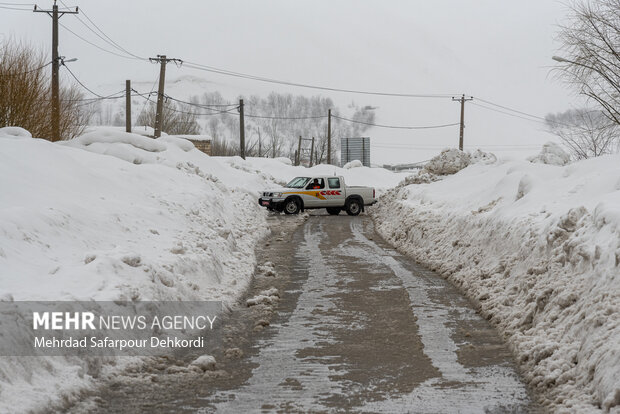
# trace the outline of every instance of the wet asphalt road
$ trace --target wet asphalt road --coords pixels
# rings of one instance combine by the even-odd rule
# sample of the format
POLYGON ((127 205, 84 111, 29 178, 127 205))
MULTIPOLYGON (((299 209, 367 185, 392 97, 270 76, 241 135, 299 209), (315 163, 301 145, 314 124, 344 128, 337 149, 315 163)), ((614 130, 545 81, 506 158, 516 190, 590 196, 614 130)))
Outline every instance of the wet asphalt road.
POLYGON ((258 274, 247 296, 274 287, 280 291, 280 301, 270 306, 237 307, 223 325, 221 349, 214 352, 218 362, 217 370, 201 374, 184 368, 194 356, 181 356, 118 378, 85 399, 70 412, 192 412, 206 413, 289 412, 482 413, 515 413, 539 411, 517 373, 510 353, 490 325, 476 313, 470 302, 446 281, 390 248, 376 233, 370 217, 329 216, 316 212, 298 228, 288 217, 274 216, 270 219, 277 232, 259 253, 260 262, 271 261, 275 267, 275 275, 258 274))

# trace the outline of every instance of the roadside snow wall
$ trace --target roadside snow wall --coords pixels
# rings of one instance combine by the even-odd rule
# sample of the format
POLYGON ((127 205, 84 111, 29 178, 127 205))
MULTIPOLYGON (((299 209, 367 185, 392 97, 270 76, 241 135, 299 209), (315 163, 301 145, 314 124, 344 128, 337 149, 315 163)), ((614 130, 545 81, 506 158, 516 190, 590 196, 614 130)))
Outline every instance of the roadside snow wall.
MULTIPOLYGON (((55 143, 33 138, 21 128, 0 129, 0 301, 47 300, 61 301, 82 300, 153 300, 222 300, 226 305, 235 300, 251 280, 255 264, 254 245, 266 232, 266 213, 256 202, 258 190, 275 185, 266 176, 242 171, 201 153, 188 141, 170 136, 154 139, 109 128, 98 129, 73 141, 55 143)), ((61 409, 63 402, 77 397, 81 388, 89 386, 93 379, 104 374, 105 369, 79 357, 0 357, 0 413, 61 409)), ((1 328, 0 335, 11 335, 1 328)))
POLYGON ((497 327, 511 346, 526 379, 537 391, 545 405, 557 412, 620 412, 620 156, 607 156, 562 166, 517 162, 472 165, 455 174, 434 182, 413 180, 387 192, 372 211, 379 233, 402 251, 448 278, 478 304, 481 313, 497 327))

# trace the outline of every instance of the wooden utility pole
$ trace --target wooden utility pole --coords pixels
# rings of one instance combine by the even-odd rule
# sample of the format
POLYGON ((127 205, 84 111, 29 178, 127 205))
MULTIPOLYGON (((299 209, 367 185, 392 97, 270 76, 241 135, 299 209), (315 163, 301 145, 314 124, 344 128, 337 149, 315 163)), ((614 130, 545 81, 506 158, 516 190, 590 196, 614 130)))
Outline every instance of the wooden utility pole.
POLYGON ((331 113, 331 109, 329 109, 328 112, 328 117, 327 138, 327 164, 331 164, 331 113))
POLYGON ((65 14, 76 14, 79 12, 77 6, 75 11, 59 11, 55 0, 52 10, 45 10, 39 9, 35 4, 33 12, 46 13, 52 18, 52 81, 51 90, 52 94, 51 109, 52 135, 52 141, 55 142, 60 140, 60 104, 59 81, 59 68, 61 59, 58 53, 58 45, 59 41, 58 30, 58 20, 65 14))
POLYGON ((316 138, 312 137, 311 145, 310 158, 310 165, 308 166, 312 167, 313 165, 314 146, 315 139, 316 138))
POLYGON ((182 60, 173 58, 167 58, 166 55, 157 55, 157 58, 148 58, 153 63, 160 63, 160 71, 158 91, 157 104, 155 123, 154 137, 157 138, 161 136, 162 129, 163 123, 163 106, 164 100, 165 72, 166 64, 169 62, 182 63, 182 60))
POLYGON ((258 157, 261 158, 262 156, 262 142, 261 138, 260 127, 257 127, 258 137, 258 157))
POLYGON ((460 120, 459 146, 459 150, 463 151, 464 139, 464 127, 465 129, 464 120, 464 116, 465 102, 473 100, 473 97, 465 98, 465 97, 464 93, 461 98, 457 98, 453 97, 452 98, 453 101, 457 101, 461 103, 460 120))
POLYGON ((302 137, 300 134, 299 139, 297 154, 297 161, 296 165, 300 165, 301 161, 301 149, 302 137))
POLYGON ((126 132, 130 133, 131 131, 131 82, 130 80, 126 80, 126 113, 126 132))
POLYGON ((246 159, 245 152, 245 136, 244 113, 244 103, 243 99, 240 99, 239 103, 240 125, 240 154, 241 158, 245 160, 246 159))

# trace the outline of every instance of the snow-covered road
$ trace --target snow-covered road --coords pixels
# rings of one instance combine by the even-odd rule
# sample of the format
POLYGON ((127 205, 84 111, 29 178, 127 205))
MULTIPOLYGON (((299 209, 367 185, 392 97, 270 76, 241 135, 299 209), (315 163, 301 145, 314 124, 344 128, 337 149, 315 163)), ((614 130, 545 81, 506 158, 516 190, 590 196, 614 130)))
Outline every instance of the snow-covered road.
MULTIPOLYGON (((158 372, 151 370, 138 379, 131 375, 109 386, 87 406, 89 411, 139 411, 157 408, 157 412, 322 412, 326 411, 448 413, 509 412, 531 412, 536 409, 525 386, 516 372, 510 353, 490 325, 474 311, 470 303, 448 282, 395 251, 379 238, 369 217, 327 216, 321 212, 312 214, 306 223, 290 234, 276 234, 265 249, 263 259, 272 261, 276 275, 257 274, 250 296, 269 288, 277 288, 280 296, 276 306, 261 305, 240 309, 225 325, 226 348, 217 356, 217 370, 203 375, 191 370, 161 368, 158 372), (239 358, 223 358, 238 347, 245 356, 239 358), (256 322, 257 314, 267 322, 256 322), (256 329, 256 325, 267 325, 266 329, 256 329)), ((282 215, 274 220, 287 220, 282 215)))

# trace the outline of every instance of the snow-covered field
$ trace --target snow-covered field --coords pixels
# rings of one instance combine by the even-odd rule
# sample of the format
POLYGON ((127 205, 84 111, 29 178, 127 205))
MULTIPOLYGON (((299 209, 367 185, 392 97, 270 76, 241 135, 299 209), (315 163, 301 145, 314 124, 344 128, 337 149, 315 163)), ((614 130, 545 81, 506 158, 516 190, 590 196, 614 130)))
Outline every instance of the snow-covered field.
MULTIPOLYGON (((190 142, 173 136, 164 136, 156 140, 137 134, 128 134, 117 128, 96 128, 74 141, 57 143, 31 138, 28 132, 18 128, 1 128, 0 136, 0 301, 46 300, 220 300, 227 304, 234 302, 248 285, 255 267, 254 246, 267 233, 266 210, 258 207, 257 198, 259 190, 285 183, 297 175, 332 174, 344 175, 351 184, 373 185, 383 189, 395 185, 405 177, 380 169, 356 168, 347 170, 322 165, 309 169, 290 166, 288 160, 225 158, 209 157, 195 149, 190 142)), ((112 365, 93 370, 91 362, 75 357, 0 357, 0 412, 16 412, 49 407, 75 397, 81 388, 90 386, 96 376, 104 374, 112 365)))
POLYGON ((437 176, 446 166, 463 163, 453 152, 434 164, 435 172, 423 171, 385 194, 373 212, 380 234, 400 249, 424 264, 446 276, 478 304, 483 315, 493 322, 511 345, 527 381, 543 396, 545 404, 555 412, 620 412, 620 155, 596 158, 562 166, 565 160, 553 145, 533 161, 497 160, 492 157, 470 157, 475 162, 453 175, 437 176))

